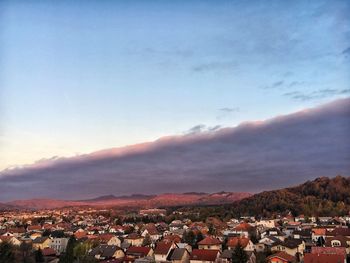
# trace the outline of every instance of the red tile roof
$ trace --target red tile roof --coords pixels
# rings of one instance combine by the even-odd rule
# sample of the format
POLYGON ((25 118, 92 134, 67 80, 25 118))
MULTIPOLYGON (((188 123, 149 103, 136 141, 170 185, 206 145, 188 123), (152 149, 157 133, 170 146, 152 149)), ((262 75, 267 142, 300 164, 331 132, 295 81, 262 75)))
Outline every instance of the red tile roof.
POLYGON ((278 258, 288 262, 295 262, 296 260, 296 258, 295 257, 290 255, 285 252, 281 251, 283 252, 279 252, 268 257, 268 260, 275 258, 278 258))
POLYGON ((228 240, 227 246, 233 248, 231 247, 236 247, 239 243, 244 249, 247 246, 250 240, 248 238, 242 237, 233 237, 228 240))
POLYGON ((244 223, 241 223, 234 228, 236 231, 248 231, 253 227, 248 223, 242 222, 244 223))
POLYGON ((47 256, 56 255, 56 253, 54 249, 48 247, 43 249, 42 248, 42 252, 43 256, 47 256))
POLYGON ((164 240, 167 240, 172 241, 176 243, 180 243, 181 241, 181 237, 177 235, 173 234, 175 235, 168 235, 164 237, 164 240))
POLYGON ((168 253, 171 248, 173 243, 168 241, 160 241, 162 242, 158 242, 154 251, 155 254, 159 254, 164 255, 168 254, 168 253))
POLYGON ((345 262, 345 257, 341 255, 320 254, 315 254, 307 253, 304 256, 304 263, 341 263, 345 262))
POLYGON ((326 229, 322 228, 316 228, 312 229, 312 232, 316 235, 324 236, 326 233, 326 229))
POLYGON ((216 260, 218 256, 219 250, 198 249, 197 249, 194 249, 191 254, 190 260, 204 261, 214 261, 216 260))
POLYGON ((311 253, 314 254, 333 254, 342 255, 346 255, 346 248, 342 247, 312 247, 311 249, 311 253))
POLYGON ((198 245, 220 245, 221 243, 221 241, 216 238, 209 236, 206 237, 202 240, 199 242, 198 241, 198 245))
POLYGON ((140 247, 132 246, 128 248, 126 252, 127 255, 134 254, 141 254, 142 256, 146 256, 149 252, 152 249, 149 247, 140 247))

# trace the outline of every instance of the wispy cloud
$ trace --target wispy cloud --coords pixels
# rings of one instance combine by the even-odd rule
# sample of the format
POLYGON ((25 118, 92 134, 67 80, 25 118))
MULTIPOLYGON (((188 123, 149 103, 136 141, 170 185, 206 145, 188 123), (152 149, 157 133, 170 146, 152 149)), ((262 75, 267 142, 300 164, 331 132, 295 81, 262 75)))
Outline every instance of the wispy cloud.
POLYGON ((297 91, 288 92, 283 94, 284 96, 289 97, 295 100, 304 101, 314 100, 319 99, 331 97, 339 95, 345 95, 350 94, 350 89, 322 89, 318 90, 306 93, 305 92, 297 91))
POLYGON ((221 120, 222 119, 230 116, 236 113, 240 112, 240 108, 238 107, 224 107, 219 109, 219 113, 216 117, 217 120, 221 120))
POLYGON ((349 56, 350 54, 350 47, 347 47, 349 48, 344 49, 341 54, 347 56, 349 56))
POLYGON ((225 108, 218 109, 222 112, 228 113, 239 112, 240 110, 240 108, 238 107, 230 107, 232 108, 228 107, 223 107, 225 108))
POLYGON ((237 67, 237 63, 229 61, 228 62, 220 61, 216 61, 214 62, 198 64, 191 69, 195 72, 202 72, 215 71, 232 70, 236 68, 237 67))
POLYGON ((184 134, 188 135, 192 135, 205 132, 218 130, 218 129, 222 127, 219 125, 213 126, 209 126, 209 127, 203 124, 199 124, 195 126, 184 132, 184 134))

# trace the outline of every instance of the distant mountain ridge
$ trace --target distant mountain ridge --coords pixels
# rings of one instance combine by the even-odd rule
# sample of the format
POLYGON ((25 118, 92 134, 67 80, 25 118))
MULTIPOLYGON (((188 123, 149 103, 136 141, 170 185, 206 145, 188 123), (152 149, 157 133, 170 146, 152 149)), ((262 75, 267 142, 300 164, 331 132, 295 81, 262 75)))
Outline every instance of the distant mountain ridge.
POLYGON ((291 212, 296 215, 303 214, 307 216, 330 216, 345 215, 350 213, 350 177, 344 177, 339 175, 333 178, 323 177, 317 178, 313 181, 309 181, 294 187, 290 187, 282 189, 270 191, 265 191, 235 202, 231 208, 235 214, 242 215, 253 215, 270 216, 277 213, 282 213, 291 212))
POLYGON ((170 193, 155 195, 148 195, 136 194, 128 196, 121 196, 107 195, 98 197, 93 199, 81 200, 66 200, 44 199, 17 200, 2 204, 6 208, 15 207, 19 209, 49 209, 67 207, 87 206, 92 207, 124 207, 147 208, 170 206, 193 205, 202 205, 225 204, 232 203, 235 201, 251 196, 251 193, 239 192, 223 192, 211 194, 203 193, 197 193, 194 192, 190 193, 185 193, 181 194, 175 193, 170 193))

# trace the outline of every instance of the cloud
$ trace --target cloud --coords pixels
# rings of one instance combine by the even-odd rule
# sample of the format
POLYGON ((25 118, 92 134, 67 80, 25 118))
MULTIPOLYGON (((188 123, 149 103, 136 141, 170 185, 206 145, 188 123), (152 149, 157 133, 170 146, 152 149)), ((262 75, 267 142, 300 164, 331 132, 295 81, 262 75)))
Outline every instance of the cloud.
POLYGON ((350 98, 337 100, 316 108, 303 110, 290 115, 280 116, 264 121, 247 122, 232 128, 216 128, 215 132, 211 132, 201 124, 194 127, 193 131, 201 131, 190 135, 170 136, 151 142, 120 148, 114 148, 70 158, 55 158, 20 168, 0 172, 0 200, 6 200, 39 197, 67 199, 83 199, 108 194, 152 193, 200 191, 211 192, 223 190, 230 191, 258 191, 286 186, 321 176, 350 175, 350 98))
POLYGON ((231 70, 236 68, 237 67, 237 63, 233 62, 227 62, 217 61, 215 62, 205 63, 196 65, 191 69, 195 72, 201 72, 216 71, 231 70))
POLYGON ((350 54, 350 47, 347 48, 342 51, 342 55, 349 56, 350 54))
POLYGON ((339 95, 345 95, 350 94, 350 89, 319 89, 321 90, 314 91, 307 93, 299 91, 295 91, 289 92, 283 94, 284 96, 289 97, 295 100, 304 101, 314 100, 319 99, 331 97, 339 95))
POLYGON ((214 131, 222 127, 219 125, 214 126, 210 127, 207 127, 207 126, 203 124, 198 124, 200 125, 197 125, 184 132, 184 134, 189 135, 197 134, 199 133, 211 131, 214 131))
POLYGON ((227 113, 239 112, 240 110, 240 108, 238 107, 228 108, 230 107, 227 107, 219 109, 221 111, 227 113))
POLYGON ((217 120, 220 120, 240 111, 240 108, 238 107, 224 107, 219 109, 219 113, 216 117, 217 120))
POLYGON ((203 132, 203 131, 206 127, 206 125, 202 124, 198 124, 200 125, 197 125, 191 128, 187 131, 186 130, 185 134, 194 134, 198 133, 203 132))
POLYGON ((283 86, 284 82, 283 80, 278 80, 280 81, 277 81, 273 83, 270 85, 268 85, 261 88, 265 89, 274 89, 279 88, 283 86))

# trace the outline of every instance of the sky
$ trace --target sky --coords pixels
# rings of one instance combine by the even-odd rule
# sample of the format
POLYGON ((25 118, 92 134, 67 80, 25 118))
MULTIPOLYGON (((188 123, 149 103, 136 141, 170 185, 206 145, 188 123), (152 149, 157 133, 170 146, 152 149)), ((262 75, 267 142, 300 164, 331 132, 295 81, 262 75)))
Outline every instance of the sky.
POLYGON ((350 97, 350 1, 199 1, 192 0, 174 1, 0 1, 0 170, 55 156, 73 156, 110 148, 152 141, 164 136, 189 134, 236 126, 243 122, 267 119, 323 104, 337 99, 350 97))

